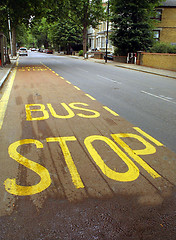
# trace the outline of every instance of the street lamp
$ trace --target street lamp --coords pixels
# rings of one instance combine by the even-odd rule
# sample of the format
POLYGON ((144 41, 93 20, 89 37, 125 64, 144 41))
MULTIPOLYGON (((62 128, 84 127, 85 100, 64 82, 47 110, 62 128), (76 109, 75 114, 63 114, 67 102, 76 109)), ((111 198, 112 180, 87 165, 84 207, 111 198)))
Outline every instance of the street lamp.
POLYGON ((12 42, 12 37, 11 30, 11 26, 9 12, 8 13, 8 22, 9 32, 10 43, 11 55, 13 57, 12 42))
POLYGON ((109 21, 109 0, 108 0, 108 4, 107 11, 108 14, 107 19, 107 28, 106 41, 106 52, 105 59, 105 63, 107 63, 107 55, 108 41, 108 35, 109 21))

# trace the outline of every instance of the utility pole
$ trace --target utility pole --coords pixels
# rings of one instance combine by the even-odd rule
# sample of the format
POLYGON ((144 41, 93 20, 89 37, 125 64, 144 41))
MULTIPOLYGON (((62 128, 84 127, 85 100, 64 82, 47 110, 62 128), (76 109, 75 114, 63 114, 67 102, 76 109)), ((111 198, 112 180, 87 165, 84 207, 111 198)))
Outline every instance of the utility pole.
POLYGON ((109 21, 109 0, 108 0, 107 13, 108 14, 107 19, 107 28, 106 41, 106 52, 105 59, 105 63, 107 63, 107 55, 108 41, 108 35, 109 21))
POLYGON ((11 30, 10 17, 8 12, 8 21, 9 33, 10 43, 11 55, 13 58, 13 54, 12 43, 12 37, 11 30))

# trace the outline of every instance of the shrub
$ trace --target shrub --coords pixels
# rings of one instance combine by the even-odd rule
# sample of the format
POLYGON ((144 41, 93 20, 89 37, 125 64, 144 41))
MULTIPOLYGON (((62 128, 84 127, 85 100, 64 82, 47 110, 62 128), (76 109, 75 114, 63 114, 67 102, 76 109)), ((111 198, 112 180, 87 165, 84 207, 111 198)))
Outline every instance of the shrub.
POLYGON ((120 55, 118 53, 118 48, 115 48, 114 51, 114 55, 116 56, 120 55))
POLYGON ((79 52, 79 56, 83 56, 83 50, 80 50, 79 52))
POLYGON ((154 47, 151 47, 149 51, 153 53, 175 53, 176 55, 176 46, 172 45, 168 43, 161 42, 157 42, 152 46, 154 47))

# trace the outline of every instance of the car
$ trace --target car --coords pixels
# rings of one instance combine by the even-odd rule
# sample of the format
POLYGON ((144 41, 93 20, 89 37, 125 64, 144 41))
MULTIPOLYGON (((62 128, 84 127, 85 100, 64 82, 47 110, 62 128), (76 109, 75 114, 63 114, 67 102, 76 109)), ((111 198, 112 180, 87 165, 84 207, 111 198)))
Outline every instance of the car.
POLYGON ((53 50, 51 49, 47 49, 46 52, 48 54, 53 54, 53 50))
POLYGON ((31 48, 31 51, 36 51, 36 48, 31 48))
MULTIPOLYGON (((114 55, 110 53, 111 54, 107 54, 107 60, 113 60, 114 55)), ((104 56, 104 59, 106 59, 106 53, 104 56)))
POLYGON ((28 53, 27 48, 23 47, 22 46, 19 50, 19 56, 28 56, 28 53))
POLYGON ((38 51, 39 52, 43 53, 43 49, 41 48, 39 48, 38 51))

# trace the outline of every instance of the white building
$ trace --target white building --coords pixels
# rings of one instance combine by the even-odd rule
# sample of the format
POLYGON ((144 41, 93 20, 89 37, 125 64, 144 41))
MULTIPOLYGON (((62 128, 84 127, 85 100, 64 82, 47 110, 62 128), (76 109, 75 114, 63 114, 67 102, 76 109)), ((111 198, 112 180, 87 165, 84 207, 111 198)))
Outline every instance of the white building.
MULTIPOLYGON (((91 51, 96 51, 94 50, 103 51, 103 53, 106 49, 106 45, 107 27, 107 22, 103 21, 104 22, 100 22, 96 29, 95 29, 91 27, 88 30, 88 50, 91 51)), ((109 39, 108 42, 108 52, 113 52, 114 50, 114 48, 111 43, 109 39)), ((108 36, 111 32, 111 23, 109 23, 108 32, 108 36)), ((107 0, 102 0, 103 4, 107 4, 107 0)))

